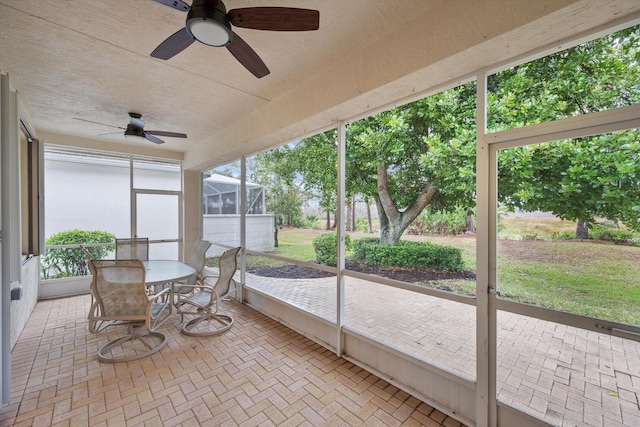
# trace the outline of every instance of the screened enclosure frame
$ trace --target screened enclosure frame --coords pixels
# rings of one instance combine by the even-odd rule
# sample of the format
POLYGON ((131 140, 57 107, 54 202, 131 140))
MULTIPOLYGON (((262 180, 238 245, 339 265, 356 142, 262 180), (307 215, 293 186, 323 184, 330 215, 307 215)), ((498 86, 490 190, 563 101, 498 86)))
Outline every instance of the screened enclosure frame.
POLYGON ((257 184, 250 183, 246 183, 245 207, 240 206, 238 202, 243 200, 241 192, 241 181, 234 178, 214 174, 203 179, 203 214, 208 215, 238 215, 242 212, 249 214, 265 214, 265 202, 264 187, 257 184))
MULTIPOLYGON (((513 407, 499 401, 497 395, 497 312, 503 311, 522 315, 578 328, 640 341, 640 327, 610 321, 497 298, 497 217, 498 211, 497 184, 497 153, 501 149, 631 129, 640 128, 640 105, 634 105, 497 132, 488 132, 486 127, 487 107, 487 79, 494 73, 561 50, 556 45, 539 50, 534 54, 517 58, 513 61, 453 80, 429 91, 346 120, 336 122, 335 126, 306 134, 311 135, 331 129, 338 129, 338 215, 336 219, 338 238, 338 266, 320 268, 336 274, 336 355, 343 357, 344 323, 344 277, 361 278, 376 283, 408 290, 474 306, 476 310, 476 376, 475 380, 460 376, 460 381, 470 381, 475 384, 476 396, 476 421, 478 426, 496 426, 499 419, 512 416, 513 407), (346 124, 398 105, 410 102, 473 80, 477 84, 476 102, 476 212, 477 218, 476 241, 476 297, 468 297, 416 286, 376 276, 370 276, 345 269, 344 259, 345 249, 344 237, 345 233, 342 217, 344 209, 345 151, 346 124)), ((594 38, 631 26, 631 21, 561 46, 565 49, 594 38)), ((315 268, 309 263, 286 258, 289 263, 315 268)), ((274 259, 284 258, 258 252, 245 252, 274 259)), ((247 157, 242 157, 243 165, 247 157)), ((245 182, 244 172, 241 180, 245 182)))

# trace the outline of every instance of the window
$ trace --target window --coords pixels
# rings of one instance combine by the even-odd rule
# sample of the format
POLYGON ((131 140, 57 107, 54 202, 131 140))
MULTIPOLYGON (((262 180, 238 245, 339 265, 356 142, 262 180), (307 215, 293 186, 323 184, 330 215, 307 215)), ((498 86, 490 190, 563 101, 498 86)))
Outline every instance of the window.
POLYGON ((42 164, 41 157, 41 145, 39 141, 30 137, 27 130, 24 126, 20 135, 21 165, 20 169, 21 177, 21 201, 22 223, 22 251, 25 256, 32 255, 36 256, 40 254, 41 250, 41 224, 42 220, 41 213, 42 164))

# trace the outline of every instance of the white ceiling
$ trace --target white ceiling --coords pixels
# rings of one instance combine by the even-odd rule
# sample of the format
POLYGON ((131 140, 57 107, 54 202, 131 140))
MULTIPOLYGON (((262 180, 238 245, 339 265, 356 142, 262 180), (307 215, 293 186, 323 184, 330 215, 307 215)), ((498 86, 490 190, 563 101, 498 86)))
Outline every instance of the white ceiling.
POLYGON ((203 168, 247 154, 326 127, 335 122, 466 75, 483 67, 586 32, 633 18, 640 14, 640 2, 633 0, 226 0, 227 9, 261 6, 303 7, 320 11, 320 30, 305 32, 273 32, 233 28, 264 60, 272 73, 261 79, 254 78, 225 48, 215 48, 195 43, 167 62, 148 56, 161 41, 183 27, 187 15, 150 0, 0 0, 0 71, 7 73, 38 136, 45 135, 44 141, 124 151, 144 150, 185 159, 188 168, 203 168), (188 139, 162 137, 167 144, 157 146, 149 142, 101 135, 118 129, 73 119, 78 118, 124 127, 129 122, 127 111, 141 112, 147 129, 188 133, 188 139))

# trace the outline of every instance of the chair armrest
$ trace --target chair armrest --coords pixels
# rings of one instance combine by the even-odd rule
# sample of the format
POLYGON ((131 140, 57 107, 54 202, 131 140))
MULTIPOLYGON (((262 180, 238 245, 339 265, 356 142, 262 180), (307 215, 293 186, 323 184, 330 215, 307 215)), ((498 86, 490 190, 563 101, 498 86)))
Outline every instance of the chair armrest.
POLYGON ((154 301, 168 293, 171 293, 172 291, 171 287, 168 287, 163 289, 159 292, 151 295, 149 295, 149 301, 154 301))
MULTIPOLYGON (((181 289, 187 288, 194 292, 201 291, 207 291, 211 293, 210 303, 212 303, 217 296, 213 286, 204 284, 196 284, 194 285, 181 285, 181 289)), ((182 303, 183 299, 188 298, 193 293, 176 293, 178 299, 177 303, 178 305, 182 303)))
MULTIPOLYGON (((237 283, 235 279, 231 278, 229 284, 229 288, 226 294, 224 295, 217 295, 221 298, 230 293, 233 287, 234 293, 235 294, 237 283)), ((206 285, 206 279, 209 278, 215 278, 216 280, 219 276, 217 275, 210 275, 202 277, 202 283, 206 285)), ((217 284, 217 280, 216 281, 216 283, 211 285, 207 285, 213 287, 215 290, 215 284, 217 284)))
POLYGON ((206 285, 206 280, 211 278, 216 280, 213 282, 215 283, 209 284, 206 286, 214 287, 219 277, 218 275, 207 275, 200 278, 199 278, 201 283, 206 285))
POLYGON ((211 285, 206 284, 202 283, 204 284, 186 285, 179 285, 180 288, 187 288, 193 290, 213 290, 214 287, 211 285))

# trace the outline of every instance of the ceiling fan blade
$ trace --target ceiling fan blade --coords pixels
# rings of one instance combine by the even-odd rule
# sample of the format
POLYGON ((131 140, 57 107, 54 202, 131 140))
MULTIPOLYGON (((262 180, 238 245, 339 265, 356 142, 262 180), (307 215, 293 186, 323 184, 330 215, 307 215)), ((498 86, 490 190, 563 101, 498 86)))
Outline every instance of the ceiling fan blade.
POLYGON ((104 136, 119 135, 123 135, 123 132, 111 132, 107 133, 103 133, 98 135, 99 136, 104 136))
POLYGON ((126 128, 122 127, 116 126, 99 122, 94 121, 80 118, 73 118, 73 119, 86 122, 97 124, 110 127, 116 128, 124 130, 126 128))
POLYGON ((151 135, 146 132, 144 134, 144 138, 156 144, 163 144, 166 142, 158 138, 155 136, 151 135))
POLYGON ((152 57, 167 60, 171 58, 185 49, 192 44, 196 40, 187 32, 186 28, 182 28, 182 29, 173 34, 160 44, 151 54, 152 57))
POLYGON ((307 9, 280 7, 250 7, 250 8, 231 9, 227 14, 233 26, 262 30, 281 31, 300 31, 317 30, 319 27, 319 11, 307 9))
POLYGON ((180 11, 186 12, 189 11, 190 7, 188 4, 180 0, 153 0, 156 2, 180 11))
POLYGON ((187 138, 187 135, 183 133, 170 132, 164 131, 149 130, 145 130, 145 134, 150 134, 154 135, 170 137, 179 138, 187 138))
POLYGON ((269 74, 270 72, 268 68, 254 50, 242 39, 234 32, 233 33, 232 42, 226 46, 227 48, 237 60, 257 78, 261 78, 269 74))

